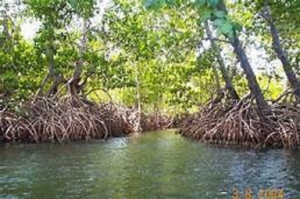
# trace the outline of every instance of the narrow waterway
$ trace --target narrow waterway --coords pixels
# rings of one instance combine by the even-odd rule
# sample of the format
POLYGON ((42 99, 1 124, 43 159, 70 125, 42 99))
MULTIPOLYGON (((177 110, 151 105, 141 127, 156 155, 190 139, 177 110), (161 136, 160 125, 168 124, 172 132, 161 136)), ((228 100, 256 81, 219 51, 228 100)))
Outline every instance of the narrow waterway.
POLYGON ((209 146, 186 139, 174 134, 174 131, 162 131, 131 136, 126 138, 115 138, 108 141, 79 142, 63 144, 0 145, 0 198, 131 198, 202 198, 229 198, 233 188, 237 187, 241 192, 249 186, 253 192, 258 192, 258 189, 276 189, 283 188, 286 198, 300 198, 300 151, 276 150, 247 150, 217 147, 209 146))

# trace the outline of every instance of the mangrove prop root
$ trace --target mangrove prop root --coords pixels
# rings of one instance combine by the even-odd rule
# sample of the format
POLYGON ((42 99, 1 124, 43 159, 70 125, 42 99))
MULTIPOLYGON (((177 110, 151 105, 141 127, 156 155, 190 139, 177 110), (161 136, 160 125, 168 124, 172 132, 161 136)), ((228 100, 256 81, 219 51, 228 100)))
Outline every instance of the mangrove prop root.
POLYGON ((300 143, 299 136, 300 131, 299 124, 300 119, 298 120, 295 118, 300 118, 300 109, 292 106, 275 104, 272 105, 272 110, 271 114, 265 115, 263 122, 260 117, 258 109, 254 103, 252 98, 246 97, 236 103, 222 102, 214 105, 213 107, 205 107, 198 113, 187 118, 179 132, 182 136, 193 138, 203 142, 230 145, 239 145, 247 147, 265 147, 288 148, 294 148, 298 147, 300 143))
MULTIPOLYGON (((67 96, 59 99, 45 98, 39 97, 25 105, 22 109, 26 113, 21 116, 7 111, 0 111, 0 141, 5 142, 34 142, 38 143, 43 141, 60 142, 71 140, 107 139, 110 137, 116 137, 126 135, 137 131, 138 123, 138 111, 135 109, 131 109, 111 103, 106 103, 98 104, 83 98, 71 96, 67 96)), ((155 114, 142 114, 141 123, 143 131, 158 130, 172 127, 179 122, 173 118, 165 116, 164 114, 157 113, 155 114)))
POLYGON ((141 127, 143 131, 150 131, 161 130, 171 128, 175 127, 174 126, 174 118, 166 116, 165 114, 159 113, 154 113, 150 114, 142 114, 141 117, 141 127))
POLYGON ((121 106, 117 106, 111 103, 99 105, 93 102, 77 97, 66 97, 58 100, 54 100, 49 98, 39 98, 23 107, 26 112, 25 116, 19 116, 6 111, 0 112, 0 141, 6 142, 10 141, 15 142, 29 142, 52 141, 80 140, 84 139, 88 140, 93 139, 107 138, 113 136, 122 136, 133 132, 134 127, 134 123, 128 115, 131 115, 130 110, 121 106))

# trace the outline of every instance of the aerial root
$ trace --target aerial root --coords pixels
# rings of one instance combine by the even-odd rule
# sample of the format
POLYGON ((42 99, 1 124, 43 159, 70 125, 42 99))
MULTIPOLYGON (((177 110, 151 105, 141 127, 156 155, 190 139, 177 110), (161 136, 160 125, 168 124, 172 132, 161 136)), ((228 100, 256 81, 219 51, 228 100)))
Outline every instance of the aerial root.
POLYGON ((175 119, 174 117, 170 117, 165 114, 159 113, 153 113, 151 114, 142 114, 141 117, 141 127, 143 131, 150 131, 161 130, 171 128, 175 127, 174 126, 175 121, 173 120, 175 119))
POLYGON ((121 136, 134 132, 134 123, 129 116, 131 114, 130 110, 121 106, 117 106, 111 103, 99 105, 93 102, 77 97, 66 97, 58 100, 55 100, 47 98, 40 98, 22 108, 27 112, 24 116, 19 116, 6 111, 0 112, 0 141, 9 142, 7 141, 29 142, 52 141, 56 141, 60 142, 70 140, 84 140, 107 138, 114 136, 121 136))
MULTIPOLYGON (((81 140, 106 139, 113 137, 123 136, 141 130, 138 126, 138 113, 137 109, 132 109, 111 103, 107 103, 97 104, 86 99, 72 96, 67 96, 59 99, 44 98, 40 97, 22 107, 23 112, 22 116, 6 111, 0 111, 0 141, 5 142, 42 142, 47 141, 58 142, 62 142, 70 140, 81 140)), ((178 120, 159 113, 155 114, 141 114, 141 127, 143 131, 159 130, 173 127, 175 120, 178 124, 178 120)))
POLYGON ((295 122, 295 118, 300 117, 300 109, 292 106, 285 105, 273 104, 271 108, 271 114, 265 115, 263 120, 252 98, 247 96, 238 102, 223 102, 216 104, 212 107, 205 107, 198 113, 189 117, 185 122, 179 132, 182 136, 193 138, 200 141, 209 143, 229 145, 239 145, 254 148, 268 147, 283 148, 294 148, 298 147, 300 143, 298 122, 295 122))

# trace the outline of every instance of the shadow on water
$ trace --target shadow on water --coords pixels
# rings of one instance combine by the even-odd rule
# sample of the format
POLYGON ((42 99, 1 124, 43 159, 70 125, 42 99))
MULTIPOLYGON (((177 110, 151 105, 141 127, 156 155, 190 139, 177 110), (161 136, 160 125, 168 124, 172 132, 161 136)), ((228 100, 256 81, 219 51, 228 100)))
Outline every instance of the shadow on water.
POLYGON ((233 187, 237 187, 241 191, 250 186, 254 192, 260 188, 264 189, 284 187, 286 198, 300 198, 299 192, 300 188, 300 151, 274 150, 248 150, 228 148, 213 147, 183 138, 171 131, 163 131, 130 136, 126 138, 116 138, 108 141, 78 142, 66 144, 40 144, 28 145, 0 146, 0 197, 17 198, 229 198, 233 187))

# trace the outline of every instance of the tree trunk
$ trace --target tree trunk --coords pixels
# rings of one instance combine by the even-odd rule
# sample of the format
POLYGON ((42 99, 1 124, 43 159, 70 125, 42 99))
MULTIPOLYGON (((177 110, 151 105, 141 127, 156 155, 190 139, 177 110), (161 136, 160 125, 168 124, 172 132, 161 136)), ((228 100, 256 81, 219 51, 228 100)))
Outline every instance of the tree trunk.
POLYGON ((83 85, 80 84, 80 81, 82 73, 82 69, 84 64, 84 60, 83 56, 86 49, 87 41, 88 22, 88 20, 84 18, 83 23, 82 36, 81 41, 79 45, 79 60, 76 62, 73 75, 71 79, 69 80, 68 85, 68 89, 70 94, 73 95, 78 95, 81 91, 83 89, 83 85))
MULTIPOLYGON (((241 66, 243 70, 246 75, 248 85, 253 96, 254 96, 257 103, 258 109, 259 109, 261 113, 268 112, 270 112, 270 107, 264 98, 263 93, 262 95, 261 89, 258 83, 255 75, 244 50, 242 47, 237 34, 233 34, 233 36, 228 38, 230 42, 233 47, 236 54, 240 62, 241 66)), ((218 8, 226 13, 228 13, 226 6, 224 2, 225 1, 220 1, 218 8)))
POLYGON ((273 48, 282 64, 287 78, 292 87, 297 98, 300 99, 300 83, 295 74, 286 54, 281 45, 279 33, 272 19, 270 7, 266 4, 265 4, 262 15, 269 25, 270 31, 272 36, 273 44, 273 48))
POLYGON ((214 75, 214 78, 216 82, 216 92, 219 92, 221 89, 221 85, 219 76, 217 68, 213 65, 212 67, 214 75))
MULTIPOLYGON (((53 41, 51 38, 51 44, 46 53, 47 58, 48 62, 48 72, 53 79, 54 80, 51 86, 46 95, 48 97, 50 97, 56 95, 58 91, 58 86, 62 83, 64 82, 64 78, 59 75, 55 72, 55 64, 53 48, 53 41)), ((42 86, 44 86, 43 84, 42 86)))
POLYGON ((48 71, 44 78, 43 79, 41 84, 35 95, 35 97, 34 101, 36 100, 38 96, 42 96, 44 92, 44 88, 46 84, 49 80, 51 77, 51 75, 49 71, 48 71))
POLYGON ((217 59, 222 76, 225 82, 226 88, 227 89, 229 93, 232 98, 233 99, 238 100, 240 99, 231 81, 226 69, 224 61, 222 58, 220 51, 220 49, 213 39, 212 34, 212 33, 209 27, 208 22, 205 22, 205 27, 207 35, 211 43, 213 49, 216 54, 217 59))
POLYGON ((136 104, 138 113, 137 120, 137 127, 136 131, 139 132, 142 130, 141 127, 141 113, 142 109, 141 105, 141 101, 140 84, 140 75, 138 66, 135 62, 135 69, 136 69, 135 73, 136 77, 135 76, 136 82, 136 104))
POLYGON ((250 87, 251 92, 254 96, 257 103, 258 107, 262 112, 267 111, 269 111, 270 108, 268 104, 264 98, 263 93, 262 95, 261 89, 258 83, 255 75, 252 68, 244 51, 241 46, 239 39, 238 40, 237 36, 232 37, 234 38, 230 38, 230 42, 233 47, 235 52, 237 55, 238 59, 239 59, 244 72, 245 72, 248 83, 249 89, 250 87))
POLYGON ((44 94, 44 88, 47 82, 51 80, 49 79, 53 79, 53 82, 46 94, 46 95, 44 96, 49 97, 56 95, 58 91, 58 87, 60 84, 65 82, 65 79, 61 76, 55 72, 55 68, 54 51, 54 41, 53 30, 51 29, 47 30, 50 31, 49 45, 46 51, 46 57, 48 65, 48 71, 44 78, 43 79, 39 88, 36 93, 34 101, 35 100, 36 100, 38 96, 43 96, 44 94))

